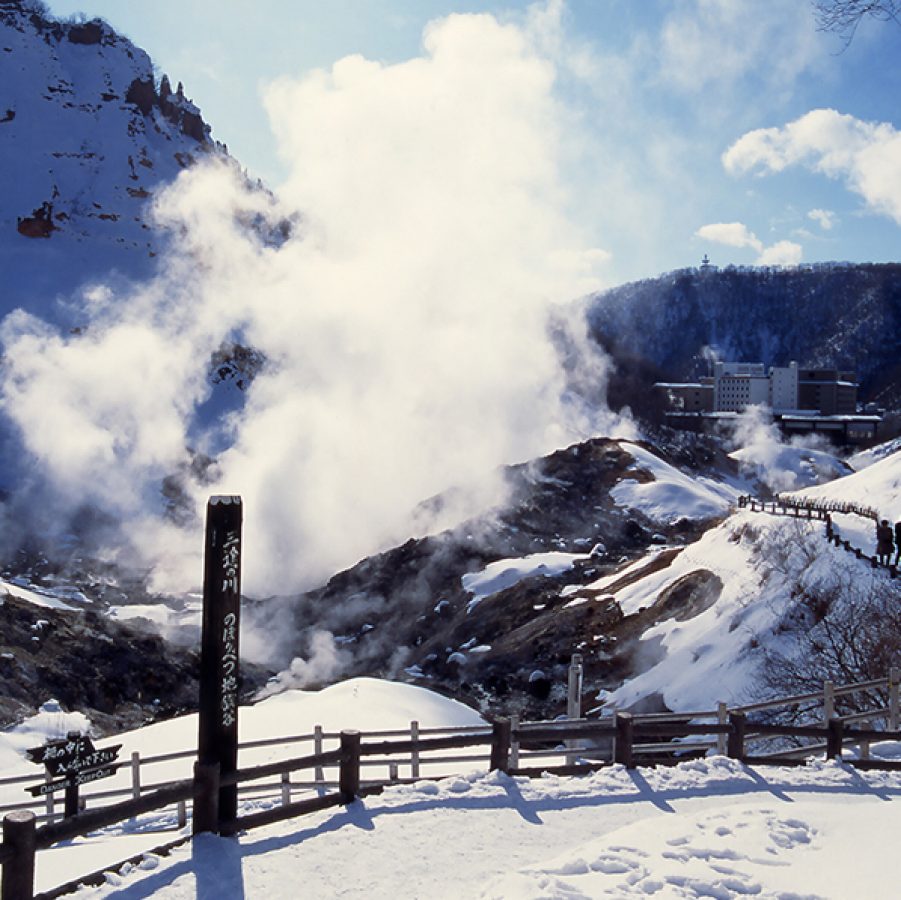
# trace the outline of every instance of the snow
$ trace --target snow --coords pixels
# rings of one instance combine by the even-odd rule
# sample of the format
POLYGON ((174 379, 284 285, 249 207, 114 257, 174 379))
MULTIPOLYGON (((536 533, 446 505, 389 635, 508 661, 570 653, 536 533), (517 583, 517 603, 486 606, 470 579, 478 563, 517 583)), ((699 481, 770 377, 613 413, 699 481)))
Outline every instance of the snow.
POLYGON ((41 607, 72 611, 77 608, 66 603, 54 596, 23 587, 6 581, 0 581, 0 592, 7 594, 41 607))
POLYGON ((642 482, 632 479, 625 479, 614 487, 610 493, 617 505, 637 510, 643 513, 655 522, 671 523, 681 519, 710 519, 726 514, 739 495, 739 490, 703 477, 693 478, 681 472, 641 446, 623 441, 620 445, 635 459, 635 468, 651 476, 653 480, 642 482))
POLYGON ((473 598, 469 603, 468 608, 469 612, 479 603, 485 599, 514 586, 524 579, 538 575, 549 577, 557 576, 571 569, 577 561, 589 559, 588 555, 582 555, 555 551, 533 554, 522 558, 498 560, 476 572, 466 574, 461 578, 463 589, 473 594, 473 598))
POLYGON ((892 454, 901 451, 901 438, 896 438, 892 440, 854 454, 848 459, 848 463, 854 470, 859 471, 892 454))
MULTIPOLYGON (((898 894, 892 878, 886 878, 897 828, 898 773, 858 773, 840 765, 816 763, 802 769, 751 769, 731 760, 716 757, 667 769, 626 770, 618 765, 582 778, 545 777, 533 780, 497 774, 473 774, 396 787, 342 809, 316 814, 248 832, 232 839, 206 835, 164 857, 153 857, 86 894, 101 897, 134 898, 256 897, 295 898, 302 884, 304 896, 386 898, 502 898, 508 900, 646 896, 680 898, 754 896, 774 898, 890 898, 898 894)), ((88 843, 82 849, 86 862, 94 848, 88 843)))
MULTIPOLYGON (((65 737, 68 731, 84 731, 91 725, 86 716, 77 712, 65 712, 58 701, 51 699, 44 703, 36 714, 8 731, 0 733, 0 776, 5 777, 15 768, 17 774, 34 774, 35 768, 29 765, 27 773, 21 764, 27 749, 41 745, 47 741, 65 737)), ((0 789, 0 795, 4 802, 13 802, 13 796, 19 795, 20 791, 13 795, 0 789)))
POLYGON ((893 522, 901 520, 901 450, 896 450, 853 474, 825 485, 799 492, 799 496, 814 499, 821 499, 838 502, 852 502, 877 508, 881 517, 886 518, 893 522))

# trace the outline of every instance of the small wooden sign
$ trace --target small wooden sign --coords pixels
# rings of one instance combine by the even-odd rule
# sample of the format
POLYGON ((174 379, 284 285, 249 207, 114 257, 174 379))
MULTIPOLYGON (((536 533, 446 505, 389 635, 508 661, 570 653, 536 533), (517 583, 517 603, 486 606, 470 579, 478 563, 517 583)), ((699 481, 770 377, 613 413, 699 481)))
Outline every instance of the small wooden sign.
POLYGON ((113 775, 121 765, 115 762, 122 744, 96 750, 89 736, 72 732, 64 739, 49 741, 42 746, 26 750, 27 757, 34 763, 44 765, 49 775, 65 777, 27 788, 33 797, 42 796, 64 789, 71 792, 80 786, 113 775))
POLYGON ((44 796, 62 789, 77 787, 111 776, 120 768, 120 762, 89 771, 76 772, 63 779, 44 783, 27 789, 34 797, 44 796))

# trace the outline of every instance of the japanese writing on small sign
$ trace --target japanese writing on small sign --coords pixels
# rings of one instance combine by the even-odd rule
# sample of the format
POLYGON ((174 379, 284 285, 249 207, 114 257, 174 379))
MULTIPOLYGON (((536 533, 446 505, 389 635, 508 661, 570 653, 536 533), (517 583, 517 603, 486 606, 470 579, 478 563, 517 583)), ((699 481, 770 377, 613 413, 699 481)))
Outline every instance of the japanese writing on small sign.
POLYGON ((72 787, 110 776, 115 772, 119 764, 115 762, 122 744, 96 750, 90 738, 73 732, 66 738, 48 742, 42 746, 29 749, 25 752, 31 761, 45 766, 49 776, 64 776, 61 780, 49 782, 29 789, 33 796, 43 795, 60 789, 72 787))

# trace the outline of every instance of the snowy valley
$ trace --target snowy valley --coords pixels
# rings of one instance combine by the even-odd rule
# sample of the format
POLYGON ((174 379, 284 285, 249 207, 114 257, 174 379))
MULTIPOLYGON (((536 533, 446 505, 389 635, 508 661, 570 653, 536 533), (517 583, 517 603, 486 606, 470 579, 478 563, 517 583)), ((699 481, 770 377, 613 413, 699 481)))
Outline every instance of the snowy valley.
MULTIPOLYGON (((835 713, 854 723, 893 722, 901 657, 901 571, 878 562, 874 519, 901 522, 901 438, 887 439, 901 417, 901 270, 896 263, 685 269, 598 293, 561 269, 553 190, 517 171, 494 180, 496 195, 462 178, 398 201, 357 170, 332 196, 300 166, 279 193, 246 175, 177 81, 175 89, 144 51, 101 19, 58 19, 38 0, 0 0, 0 812, 26 807, 25 788, 41 780, 26 751, 78 731, 120 751, 120 769, 86 793, 89 811, 102 806, 103 790, 133 793, 190 781, 197 748, 205 501, 213 494, 245 496, 239 726, 242 767, 337 750, 340 731, 359 730, 372 740, 431 733, 486 735, 484 754, 453 745, 438 762, 375 763, 344 805, 230 836, 191 835, 184 799, 38 852, 37 891, 70 882, 75 896, 174 897, 312 896, 546 898, 615 896, 824 898, 896 896, 883 874, 901 791, 901 741, 862 740, 844 747, 845 759, 884 761, 887 771, 856 769, 818 753, 803 765, 758 768, 723 754, 725 736, 661 751, 640 769, 615 762, 615 742, 521 741, 553 766, 585 765, 584 774, 525 775, 491 766, 496 723, 597 721, 693 711, 673 728, 777 697, 809 696, 763 718, 769 723, 819 727, 835 713), (886 431, 874 447, 846 447, 781 434, 758 408, 736 417, 737 428, 692 433, 664 425, 651 397, 654 380, 695 377, 720 356, 857 368, 863 397, 886 410, 886 431), (423 245, 407 267, 385 263, 413 238, 423 245), (862 699, 823 686, 873 682, 862 699), (367 793, 366 777, 392 783, 367 793)), ((241 814, 266 816, 279 806, 321 797, 340 774, 336 759, 245 798, 241 814)), ((501 28, 497 52, 532 58, 501 28)), ((367 68, 360 58, 344 71, 349 84, 367 68)), ((545 84, 541 65, 527 89, 545 84)))

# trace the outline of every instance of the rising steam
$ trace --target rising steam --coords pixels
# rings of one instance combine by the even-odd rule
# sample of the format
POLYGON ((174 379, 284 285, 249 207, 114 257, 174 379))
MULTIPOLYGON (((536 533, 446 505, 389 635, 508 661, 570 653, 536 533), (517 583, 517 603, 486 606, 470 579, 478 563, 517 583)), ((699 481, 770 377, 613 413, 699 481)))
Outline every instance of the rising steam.
POLYGON ((96 286, 83 297, 82 332, 63 335, 20 311, 1 327, 6 366, 0 394, 4 412, 18 428, 33 471, 31 486, 59 519, 89 505, 117 521, 140 558, 156 567, 158 587, 184 590, 199 580, 197 520, 185 530, 161 515, 160 482, 205 454, 217 459, 202 479, 185 479, 186 503, 198 516, 209 493, 242 494, 247 512, 245 588, 251 593, 285 592, 307 586, 403 534, 418 502, 455 484, 478 488, 482 503, 497 496, 487 478, 498 464, 526 459, 593 431, 613 427, 582 403, 548 334, 551 317, 598 390, 605 368, 588 350, 581 322, 566 324, 565 307, 554 307, 598 286, 591 267, 604 258, 571 224, 558 160, 565 113, 554 93, 555 65, 532 32, 481 14, 433 22, 425 32, 423 56, 390 67, 354 56, 298 80, 283 80, 269 88, 266 104, 291 175, 276 199, 249 186, 232 165, 213 162, 188 170, 156 201, 155 218, 172 240, 158 278, 125 294, 96 286), (216 416, 208 374, 211 355, 229 341, 252 347, 266 360, 239 410, 216 416), (271 240, 266 229, 283 217, 294 217, 294 234, 284 244, 271 240))

